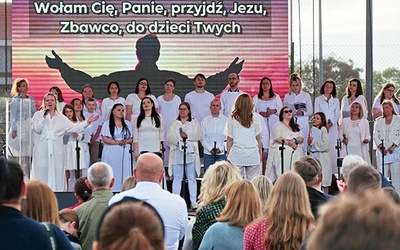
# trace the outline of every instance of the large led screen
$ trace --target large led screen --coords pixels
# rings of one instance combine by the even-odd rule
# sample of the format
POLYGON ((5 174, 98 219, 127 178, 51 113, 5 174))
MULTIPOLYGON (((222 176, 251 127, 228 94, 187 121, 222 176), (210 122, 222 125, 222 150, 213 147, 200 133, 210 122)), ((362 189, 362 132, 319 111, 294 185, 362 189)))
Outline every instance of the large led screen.
POLYGON ((216 95, 227 88, 228 74, 234 72, 239 73, 241 79, 239 87, 253 96, 258 92, 260 79, 265 76, 271 78, 275 91, 282 95, 288 90, 288 2, 283 0, 255 1, 122 1, 47 1, 17 0, 12 2, 12 70, 13 78, 27 78, 30 83, 30 93, 39 104, 43 95, 55 84, 62 89, 66 102, 79 95, 84 84, 91 84, 94 88, 96 98, 102 99, 108 96, 106 85, 112 80, 119 81, 122 90, 120 95, 124 97, 133 92, 139 78, 146 77, 149 81, 153 94, 157 96, 162 94, 164 81, 168 78, 175 78, 177 85, 176 93, 183 98, 186 93, 194 89, 193 78, 197 73, 203 73, 207 78, 206 89, 216 95))

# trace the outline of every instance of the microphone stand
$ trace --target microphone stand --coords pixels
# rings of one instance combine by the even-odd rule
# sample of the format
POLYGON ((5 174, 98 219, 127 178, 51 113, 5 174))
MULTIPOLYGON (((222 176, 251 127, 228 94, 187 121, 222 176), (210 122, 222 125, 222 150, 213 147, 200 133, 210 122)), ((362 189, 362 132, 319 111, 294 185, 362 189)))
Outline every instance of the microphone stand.
POLYGON ((337 142, 337 146, 336 144, 335 148, 337 151, 337 160, 338 176, 339 181, 340 179, 340 169, 341 165, 338 164, 338 160, 340 157, 340 150, 342 146, 341 143, 340 139, 338 137, 337 142))
POLYGON ((133 147, 133 143, 130 143, 130 147, 129 151, 130 157, 131 173, 132 177, 133 175, 133 158, 134 156, 133 151, 134 153, 133 147))
POLYGON ((80 178, 80 148, 78 143, 78 139, 76 139, 76 145, 75 149, 76 153, 77 169, 76 171, 75 178, 76 179, 80 178))
POLYGON ((385 175, 384 166, 385 163, 384 158, 384 149, 385 151, 384 143, 384 139, 381 139, 381 145, 383 146, 381 146, 382 162, 381 161, 382 167, 382 174, 385 175))
MULTIPOLYGON (((161 156, 163 163, 164 161, 164 151, 165 153, 164 143, 163 141, 159 142, 161 143, 161 156)), ((165 189, 166 183, 165 173, 164 174, 162 184, 162 188, 165 189)), ((163 171, 165 172, 165 170, 163 171)), ((164 169, 164 166, 163 167, 164 169)))
POLYGON ((213 154, 214 158, 214 162, 213 162, 214 164, 217 160, 217 153, 216 148, 217 150, 216 145, 216 143, 218 142, 214 141, 213 154))
POLYGON ((280 145, 279 149, 281 152, 281 176, 284 172, 284 152, 285 148, 284 146, 285 140, 282 140, 281 143, 281 147, 280 145))
POLYGON ((182 180, 183 184, 182 191, 182 195, 183 199, 185 199, 186 193, 186 161, 186 151, 187 147, 186 145, 187 141, 187 137, 182 137, 183 141, 183 176, 182 180))

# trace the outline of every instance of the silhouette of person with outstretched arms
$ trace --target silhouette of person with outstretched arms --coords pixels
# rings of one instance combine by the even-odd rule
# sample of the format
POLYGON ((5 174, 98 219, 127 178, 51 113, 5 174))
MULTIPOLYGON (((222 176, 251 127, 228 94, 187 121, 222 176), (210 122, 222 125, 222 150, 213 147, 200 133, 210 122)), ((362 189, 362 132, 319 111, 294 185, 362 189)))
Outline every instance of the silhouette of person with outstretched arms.
MULTIPOLYGON (((156 35, 149 34, 137 40, 136 47, 136 54, 138 62, 134 70, 128 70, 113 72, 108 75, 103 74, 99 76, 93 77, 82 71, 70 67, 67 63, 63 62, 62 58, 53 50, 52 51, 54 58, 44 57, 49 68, 56 69, 60 72, 62 77, 71 89, 80 92, 83 85, 88 84, 92 85, 95 89, 101 90, 106 89, 107 84, 111 81, 118 81, 121 87, 121 95, 126 96, 133 91, 134 83, 138 78, 146 77, 152 85, 152 91, 156 96, 163 94, 163 84, 166 79, 170 78, 174 78, 179 85, 175 92, 182 97, 187 93, 192 90, 192 85, 194 80, 178 72, 166 70, 160 70, 156 64, 160 55, 160 43, 156 35)), ((238 62, 239 58, 237 56, 228 67, 228 68, 221 72, 211 76, 206 79, 208 84, 208 90, 215 95, 219 94, 226 86, 226 80, 229 73, 239 73, 243 67, 244 60, 238 62)), ((102 99, 109 95, 105 92, 97 91, 96 98, 102 99)))

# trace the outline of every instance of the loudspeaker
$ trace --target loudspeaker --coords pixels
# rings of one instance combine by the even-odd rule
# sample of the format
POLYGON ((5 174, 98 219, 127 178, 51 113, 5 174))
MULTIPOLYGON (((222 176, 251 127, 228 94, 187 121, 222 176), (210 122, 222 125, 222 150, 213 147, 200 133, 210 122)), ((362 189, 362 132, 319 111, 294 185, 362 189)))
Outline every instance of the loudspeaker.
POLYGON ((74 194, 74 192, 54 192, 57 198, 58 202, 59 210, 75 205, 78 202, 74 194))

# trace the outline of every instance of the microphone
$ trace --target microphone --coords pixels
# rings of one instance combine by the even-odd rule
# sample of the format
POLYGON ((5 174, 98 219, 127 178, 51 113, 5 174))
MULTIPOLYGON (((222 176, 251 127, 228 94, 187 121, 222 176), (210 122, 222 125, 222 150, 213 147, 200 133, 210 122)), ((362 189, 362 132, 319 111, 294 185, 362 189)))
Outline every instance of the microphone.
POLYGON ((346 134, 343 134, 343 139, 347 139, 346 134))
POLYGON ((46 109, 44 115, 45 116, 48 114, 49 110, 50 109, 46 109))
MULTIPOLYGON (((182 131, 183 133, 183 129, 181 126, 179 129, 180 134, 182 131)), ((187 137, 183 137, 181 136, 184 142, 186 141, 187 137)))

